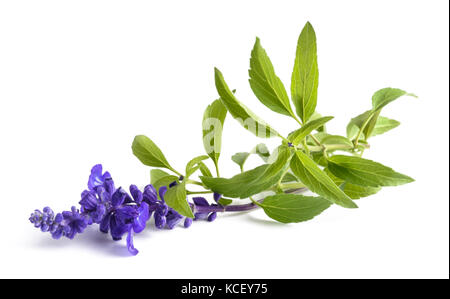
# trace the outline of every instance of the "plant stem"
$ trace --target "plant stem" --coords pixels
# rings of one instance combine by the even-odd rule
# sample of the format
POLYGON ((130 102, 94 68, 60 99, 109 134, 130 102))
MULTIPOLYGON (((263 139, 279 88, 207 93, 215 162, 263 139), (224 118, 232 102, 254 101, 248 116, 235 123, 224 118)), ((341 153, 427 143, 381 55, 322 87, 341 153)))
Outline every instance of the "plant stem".
MULTIPOLYGON (((207 206, 199 206, 195 205, 193 209, 194 213, 198 212, 200 213, 223 212, 238 212, 249 211, 255 209, 259 207, 258 204, 262 203, 265 199, 261 199, 257 201, 253 199, 250 197, 252 201, 252 203, 237 205, 219 206, 221 205, 207 206)), ((304 188, 300 188, 288 193, 302 193, 306 191, 308 189, 304 188)))

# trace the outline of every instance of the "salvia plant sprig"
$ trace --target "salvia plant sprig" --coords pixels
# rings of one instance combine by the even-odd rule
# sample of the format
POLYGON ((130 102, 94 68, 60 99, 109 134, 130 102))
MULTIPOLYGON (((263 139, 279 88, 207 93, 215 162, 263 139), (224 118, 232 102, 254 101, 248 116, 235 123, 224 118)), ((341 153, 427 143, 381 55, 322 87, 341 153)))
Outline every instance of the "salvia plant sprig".
POLYGON ((215 83, 219 98, 206 107, 202 121, 203 142, 206 154, 194 158, 187 163, 183 173, 174 169, 156 144, 148 137, 141 135, 135 137, 132 146, 133 153, 144 165, 153 167, 150 173, 150 183, 141 190, 136 185, 131 185, 128 192, 121 188, 116 188, 110 174, 97 165, 92 168, 87 189, 81 193, 80 207, 56 214, 48 207, 33 212, 29 220, 44 232, 50 232, 55 240, 63 236, 70 239, 83 232, 88 225, 99 224, 101 232, 111 234, 113 240, 119 240, 125 235, 129 252, 134 255, 138 252, 133 245, 133 234, 143 231, 152 215, 155 227, 171 229, 182 223, 187 229, 194 220, 214 221, 218 213, 242 211, 262 208, 268 217, 283 223, 301 222, 312 219, 334 204, 347 208, 357 208, 355 200, 375 194, 384 186, 395 186, 411 182, 413 179, 377 162, 362 158, 363 152, 369 148, 368 139, 387 132, 399 125, 398 121, 381 116, 382 108, 404 95, 415 96, 400 89, 386 88, 376 91, 372 98, 372 107, 349 121, 346 136, 330 134, 325 125, 334 117, 321 115, 316 111, 318 83, 318 70, 315 32, 311 24, 307 23, 299 36, 290 88, 290 98, 284 85, 278 77, 266 52, 257 38, 250 56, 249 80, 250 86, 258 100, 272 111, 293 118, 298 125, 289 135, 284 136, 254 113, 237 98, 234 91, 229 88, 221 72, 215 68, 215 83), (219 167, 223 126, 228 113, 247 130, 261 138, 280 138, 280 145, 271 151, 262 142, 249 152, 237 152, 231 159, 238 165, 240 172, 233 177, 225 178, 220 176, 219 167), (251 154, 259 155, 264 163, 256 168, 245 170, 244 165, 251 154), (205 162, 212 159, 215 168, 212 172, 205 162), (263 192, 268 196, 256 201, 255 196, 263 192), (235 204, 238 199, 250 199, 249 203, 235 204), (316 195, 307 196, 300 193, 307 190, 316 195), (201 191, 194 191, 190 186, 202 187, 201 191), (208 201, 202 194, 210 195, 212 200, 208 201))

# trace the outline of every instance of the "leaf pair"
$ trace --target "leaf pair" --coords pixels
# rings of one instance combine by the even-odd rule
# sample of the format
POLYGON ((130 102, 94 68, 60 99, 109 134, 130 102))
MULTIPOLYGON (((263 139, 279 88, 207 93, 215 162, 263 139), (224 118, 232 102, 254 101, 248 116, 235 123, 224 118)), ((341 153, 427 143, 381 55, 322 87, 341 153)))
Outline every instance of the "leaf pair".
POLYGON ((361 140, 366 140, 371 137, 382 134, 395 128, 400 124, 398 121, 380 116, 381 110, 387 105, 402 96, 411 96, 416 97, 416 96, 400 89, 392 88, 385 88, 377 91, 372 98, 372 109, 365 112, 352 119, 347 126, 347 137, 352 140, 356 139, 361 140))
MULTIPOLYGON (((295 62, 291 80, 291 92, 292 100, 296 108, 296 113, 305 124, 315 112, 317 101, 318 77, 318 71, 316 41, 316 36, 312 25, 308 22, 303 29, 298 39, 295 62)), ((266 52, 261 45, 259 38, 257 38, 251 54, 249 76, 250 85, 257 98, 266 106, 275 112, 296 118, 291 108, 288 96, 284 86, 281 81, 276 75, 272 64, 266 52)))

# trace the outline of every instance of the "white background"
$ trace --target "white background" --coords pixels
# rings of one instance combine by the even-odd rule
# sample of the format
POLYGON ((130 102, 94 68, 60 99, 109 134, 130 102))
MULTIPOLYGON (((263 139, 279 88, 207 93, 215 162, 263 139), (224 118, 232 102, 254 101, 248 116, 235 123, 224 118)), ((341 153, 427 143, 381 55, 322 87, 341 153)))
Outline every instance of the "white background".
MULTIPOLYGON (((66 277, 223 278, 444 278, 449 276, 448 147, 449 96, 448 89, 448 1, 168 1, 16 1, 0 1, 0 148, 1 216, 0 277, 66 277), (48 205, 59 211, 77 203, 93 164, 101 163, 112 173, 117 185, 147 184, 150 171, 132 155, 130 146, 135 134, 146 134, 157 143, 175 168, 182 169, 190 158, 203 153, 201 137, 201 119, 205 106, 217 97, 214 85, 213 66, 220 68, 231 88, 236 88, 238 98, 285 135, 297 126, 294 121, 272 112, 259 103, 248 84, 249 55, 256 36, 260 38, 285 86, 289 86, 298 35, 308 19, 317 32, 320 76, 318 112, 336 117, 328 126, 333 133, 345 134, 345 127, 349 119, 370 108, 372 92, 384 87, 397 87, 418 95, 419 99, 404 97, 386 108, 382 114, 399 120, 402 125, 389 133, 372 139, 372 149, 364 156, 383 163, 416 179, 415 183, 383 190, 374 196, 358 201, 359 209, 349 210, 334 206, 312 221, 300 224, 284 225, 271 221, 260 211, 248 214, 221 216, 213 223, 198 222, 190 228, 159 231, 150 228, 134 239, 140 254, 134 258, 128 255, 124 241, 115 243, 92 227, 75 240, 54 240, 33 227, 27 220, 33 209, 48 205)), ((229 159, 234 152, 250 150, 259 141, 228 116, 225 127, 221 165, 223 175, 231 176, 239 170, 229 159)), ((279 140, 266 141, 272 149, 279 140)), ((249 164, 260 163, 256 157, 249 164)))

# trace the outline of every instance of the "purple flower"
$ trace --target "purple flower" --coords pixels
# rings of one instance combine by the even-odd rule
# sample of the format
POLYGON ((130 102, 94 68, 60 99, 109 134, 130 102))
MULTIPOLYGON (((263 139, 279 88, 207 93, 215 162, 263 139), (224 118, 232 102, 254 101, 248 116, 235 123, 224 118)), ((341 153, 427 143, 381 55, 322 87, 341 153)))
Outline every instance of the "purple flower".
MULTIPOLYGON (((102 173, 102 166, 101 164, 97 164, 91 169, 91 173, 88 182, 88 186, 89 190, 95 190, 95 188, 99 186, 103 186, 108 179, 111 179, 111 174, 110 176, 109 172, 102 173)), ((113 190, 108 190, 111 191, 113 190)))

